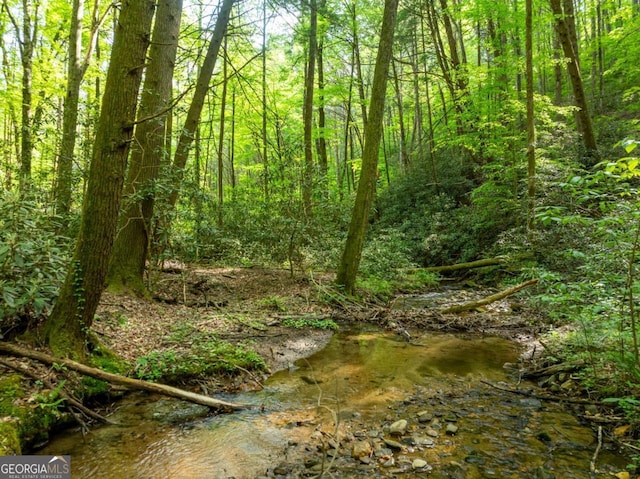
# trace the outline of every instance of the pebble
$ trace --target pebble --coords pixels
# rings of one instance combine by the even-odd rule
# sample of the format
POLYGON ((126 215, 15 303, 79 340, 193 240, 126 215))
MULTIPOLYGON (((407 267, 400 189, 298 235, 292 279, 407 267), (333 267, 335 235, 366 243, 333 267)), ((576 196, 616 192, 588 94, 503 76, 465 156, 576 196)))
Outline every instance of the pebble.
POLYGON ((421 423, 425 423, 430 421, 433 419, 433 415, 428 411, 422 411, 418 413, 418 421, 421 423))
POLYGON ((428 436, 435 437, 439 437, 439 433, 434 429, 432 428, 428 428, 426 431, 426 433, 428 436))
POLYGON ((446 427, 446 434, 451 435, 455 435, 458 431, 459 430, 458 426, 452 423, 448 423, 446 427))
POLYGON ((420 469, 424 468, 428 465, 427 461, 417 458, 419 459, 414 459, 412 463, 412 468, 415 469, 420 469))
POLYGON ((352 457, 361 461, 365 458, 367 458, 373 453, 373 449, 371 445, 368 441, 354 441, 352 448, 352 457))
POLYGON ((383 439, 384 443, 391 448, 396 449, 402 449, 403 447, 404 446, 400 443, 396 441, 389 439, 385 439, 387 438, 383 439))
POLYGON ((391 425, 389 429, 389 433, 393 435, 403 435, 406 431, 408 423, 406 419, 402 419, 397 421, 392 424, 391 425))

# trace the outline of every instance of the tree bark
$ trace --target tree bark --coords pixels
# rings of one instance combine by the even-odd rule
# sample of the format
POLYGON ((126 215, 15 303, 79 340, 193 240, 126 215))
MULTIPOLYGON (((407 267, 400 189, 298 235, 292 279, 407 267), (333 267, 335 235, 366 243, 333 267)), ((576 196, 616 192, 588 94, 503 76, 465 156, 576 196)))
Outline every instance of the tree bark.
POLYGON ((107 280, 109 288, 116 291, 126 289, 140 295, 147 294, 144 282, 144 271, 151 238, 151 224, 155 197, 154 184, 158 177, 161 160, 166 154, 164 149, 166 122, 168 116, 171 97, 173 74, 177 49, 182 9, 182 0, 160 0, 158 7, 149 54, 149 60, 138 115, 138 124, 135 131, 136 140, 133 144, 124 191, 124 204, 119 218, 118 233, 116 237, 107 280))
POLYGON ((338 269, 336 283, 343 288, 347 294, 353 294, 365 238, 371 205, 375 194, 380 141, 381 140, 386 89, 393 46, 393 42, 398 5, 398 0, 385 0, 385 4, 377 57, 375 67, 369 111, 369 116, 365 133, 365 141, 362 162, 362 167, 348 234, 341 260, 338 269))
POLYGON ((91 343, 90 330, 105 282, 116 229, 128 154, 132 138, 139 89, 145 62, 155 4, 154 0, 129 0, 123 1, 116 29, 101 111, 95 138, 87 188, 83 207, 80 230, 71 264, 58 299, 51 314, 45 321, 42 329, 43 337, 56 355, 84 358, 91 343))
POLYGON ((0 342, 0 352, 16 356, 30 358, 49 365, 55 364, 94 378, 114 384, 122 385, 128 388, 150 392, 180 399, 214 408, 242 409, 249 406, 231 403, 166 385, 139 380, 103 371, 69 359, 56 357, 37 351, 20 347, 11 343, 0 342))

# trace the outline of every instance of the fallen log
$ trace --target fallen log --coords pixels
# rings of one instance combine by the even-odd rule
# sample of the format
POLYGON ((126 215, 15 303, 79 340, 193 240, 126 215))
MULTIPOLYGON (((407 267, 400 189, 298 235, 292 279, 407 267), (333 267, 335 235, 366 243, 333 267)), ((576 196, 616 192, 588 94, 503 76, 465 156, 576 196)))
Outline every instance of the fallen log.
POLYGON ((443 314, 454 313, 458 313, 475 309, 500 300, 516 293, 526 288, 534 285, 538 283, 539 279, 533 279, 520 284, 484 298, 466 303, 449 307, 441 310, 438 312, 443 314))
POLYGON ((570 373, 575 371, 584 367, 586 361, 582 360, 576 360, 552 365, 534 370, 526 370, 522 373, 522 377, 527 379, 538 378, 545 376, 549 376, 560 373, 570 373))
POLYGON ((506 261, 506 257, 495 257, 468 262, 449 265, 419 268, 413 268, 406 270, 409 272, 423 271, 441 273, 448 273, 460 270, 477 268, 502 264, 506 261))
POLYGON ((0 342, 0 352, 15 356, 30 358, 49 365, 59 365, 91 377, 111 383, 121 385, 131 389, 141 390, 176 398, 217 409, 241 409, 250 407, 246 405, 231 403, 166 385, 139 380, 103 371, 69 359, 60 358, 5 342, 0 342))

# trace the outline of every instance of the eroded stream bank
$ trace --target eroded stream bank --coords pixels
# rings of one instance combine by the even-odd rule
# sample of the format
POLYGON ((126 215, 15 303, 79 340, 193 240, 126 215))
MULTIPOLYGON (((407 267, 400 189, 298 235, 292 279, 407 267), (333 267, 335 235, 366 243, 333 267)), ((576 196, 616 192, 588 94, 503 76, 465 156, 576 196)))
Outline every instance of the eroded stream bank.
MULTIPOLYGON (((408 343, 397 336, 368 328, 337 333, 323 350, 270 377, 264 390, 225 398, 253 404, 255 408, 235 414, 206 417, 207 410, 181 402, 145 396, 130 396, 110 418, 119 425, 99 427, 84 437, 79 433, 66 433, 51 442, 41 454, 70 454, 75 478, 217 478, 313 477, 328 469, 333 477, 538 478, 588 478, 597 442, 593 432, 558 404, 512 395, 481 382, 514 385, 519 379, 502 365, 516 362, 520 353, 518 344, 501 338, 426 334, 408 343)), ((597 458, 598 478, 623 470, 627 460, 604 445, 597 458)))

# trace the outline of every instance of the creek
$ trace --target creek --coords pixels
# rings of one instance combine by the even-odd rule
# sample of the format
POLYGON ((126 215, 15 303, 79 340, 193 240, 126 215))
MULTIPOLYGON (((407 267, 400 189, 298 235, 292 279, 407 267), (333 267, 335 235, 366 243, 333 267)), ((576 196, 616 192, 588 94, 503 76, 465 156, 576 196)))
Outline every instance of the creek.
MULTIPOLYGON (((269 377, 263 390, 223 397, 227 400, 254 405, 249 409, 231 414, 207 415, 207 409, 184 402, 140 394, 130 394, 109 418, 117 424, 100 426, 84 436, 79 432, 67 431, 52 440, 39 454, 71 454, 73 478, 135 478, 242 479, 266 477, 316 477, 321 470, 329 468, 331 474, 322 477, 403 478, 604 478, 623 470, 628 461, 605 443, 597 457, 597 473, 590 474, 590 464, 598 442, 593 432, 561 405, 499 390, 487 383, 516 387, 517 371, 503 368, 504 363, 518 363, 520 345, 502 338, 428 334, 407 342, 395 335, 366 327, 338 332, 324 349, 269 377)), ((521 383, 518 388, 536 390, 536 385, 521 383)))

